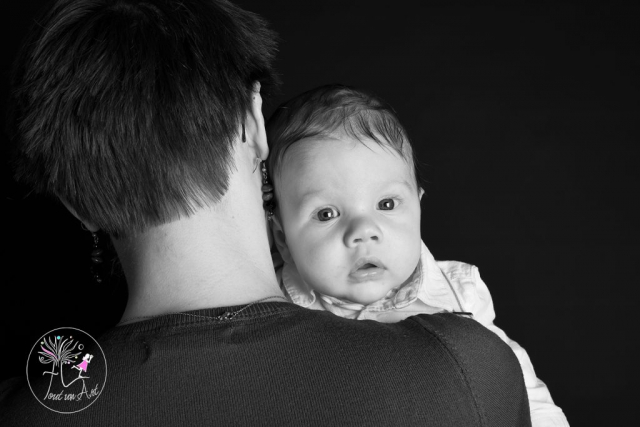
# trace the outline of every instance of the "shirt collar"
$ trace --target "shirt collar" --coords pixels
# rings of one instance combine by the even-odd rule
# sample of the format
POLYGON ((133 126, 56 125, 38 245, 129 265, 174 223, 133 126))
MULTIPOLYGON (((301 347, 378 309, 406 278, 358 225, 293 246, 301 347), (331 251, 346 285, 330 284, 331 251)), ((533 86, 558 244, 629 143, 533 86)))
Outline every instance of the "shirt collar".
POLYGON ((384 298, 367 305, 360 304, 321 294, 313 290, 300 276, 294 263, 285 263, 282 272, 282 283, 294 303, 303 307, 311 307, 316 302, 321 305, 324 309, 342 317, 353 318, 363 318, 365 312, 380 312, 404 308, 419 299, 426 303, 437 303, 440 307, 450 310, 454 309, 450 302, 451 291, 444 276, 426 245, 422 242, 420 259, 416 268, 407 281, 397 288, 392 289, 384 298))

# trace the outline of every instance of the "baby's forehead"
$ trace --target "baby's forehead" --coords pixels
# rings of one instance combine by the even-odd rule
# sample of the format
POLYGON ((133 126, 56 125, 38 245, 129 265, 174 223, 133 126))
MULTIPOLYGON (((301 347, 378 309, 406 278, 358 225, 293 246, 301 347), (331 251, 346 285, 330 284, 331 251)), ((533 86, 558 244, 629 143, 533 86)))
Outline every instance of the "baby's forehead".
MULTIPOLYGON (((310 157, 317 157, 319 153, 327 152, 334 156, 339 156, 347 151, 363 147, 370 149, 377 147, 381 148, 387 154, 403 159, 410 166, 413 162, 413 153, 410 144, 390 142, 379 135, 352 135, 343 131, 317 135, 303 138, 290 145, 282 157, 285 164, 288 156, 301 158, 306 160, 310 157)), ((392 158, 388 158, 390 163, 395 163, 392 158)))
POLYGON ((324 186, 331 185, 331 179, 321 179, 335 174, 339 178, 347 177, 364 180, 382 185, 388 181, 393 182, 407 181, 417 186, 412 155, 410 148, 400 148, 387 141, 380 139, 376 140, 364 136, 358 138, 342 133, 303 138, 291 145, 283 156, 277 181, 279 185, 294 186, 309 184, 298 180, 307 177, 314 179, 313 186, 324 186), (283 177, 286 182, 282 182, 283 177))

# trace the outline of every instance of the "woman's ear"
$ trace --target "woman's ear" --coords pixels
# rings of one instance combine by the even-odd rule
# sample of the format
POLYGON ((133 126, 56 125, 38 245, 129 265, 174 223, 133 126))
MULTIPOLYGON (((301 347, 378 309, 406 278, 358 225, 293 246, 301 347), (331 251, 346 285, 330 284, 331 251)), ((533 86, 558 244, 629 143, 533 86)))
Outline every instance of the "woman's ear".
POLYGON ((76 211, 65 199, 61 198, 59 198, 59 199, 69 212, 81 222, 87 230, 93 233, 98 231, 99 227, 92 223, 92 222, 85 220, 78 215, 76 211))
POLYGON ((261 83, 257 81, 254 83, 251 95, 251 106, 246 116, 245 123, 246 141, 256 150, 256 157, 265 160, 269 153, 269 148, 267 142, 264 117, 262 113, 262 99, 260 93, 261 83))

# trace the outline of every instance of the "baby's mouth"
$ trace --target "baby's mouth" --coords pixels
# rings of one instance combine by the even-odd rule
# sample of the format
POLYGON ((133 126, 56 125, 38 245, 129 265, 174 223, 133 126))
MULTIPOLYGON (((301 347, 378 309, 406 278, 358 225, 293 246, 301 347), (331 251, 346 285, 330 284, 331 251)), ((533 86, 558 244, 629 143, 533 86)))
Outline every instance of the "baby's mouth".
POLYGON ((364 257, 359 259, 355 262, 351 271, 350 276, 358 281, 363 280, 369 280, 374 279, 380 276, 384 273, 385 269, 384 265, 378 258, 372 257, 364 257))
POLYGON ((370 263, 366 263, 357 270, 362 270, 366 269, 373 268, 377 267, 377 265, 370 263))

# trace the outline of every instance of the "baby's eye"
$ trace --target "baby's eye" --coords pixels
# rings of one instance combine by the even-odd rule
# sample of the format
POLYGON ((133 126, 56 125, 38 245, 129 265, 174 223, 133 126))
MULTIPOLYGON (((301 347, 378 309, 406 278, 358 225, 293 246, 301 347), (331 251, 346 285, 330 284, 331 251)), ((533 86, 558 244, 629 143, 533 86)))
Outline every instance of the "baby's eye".
POLYGON ((381 200, 378 204, 378 208, 381 210, 393 210, 395 206, 395 203, 393 199, 387 199, 389 198, 381 200))
POLYGON ((316 216, 319 221, 328 221, 337 217, 340 216, 339 212, 333 208, 323 208, 316 213, 316 216))

